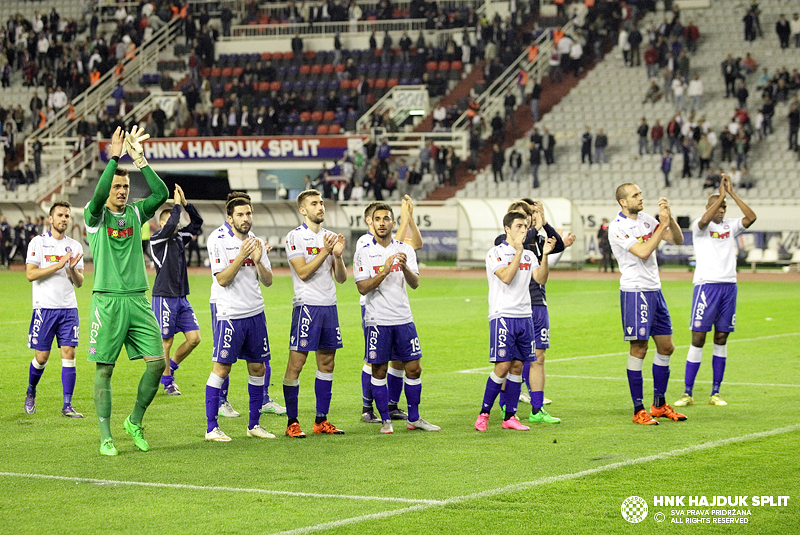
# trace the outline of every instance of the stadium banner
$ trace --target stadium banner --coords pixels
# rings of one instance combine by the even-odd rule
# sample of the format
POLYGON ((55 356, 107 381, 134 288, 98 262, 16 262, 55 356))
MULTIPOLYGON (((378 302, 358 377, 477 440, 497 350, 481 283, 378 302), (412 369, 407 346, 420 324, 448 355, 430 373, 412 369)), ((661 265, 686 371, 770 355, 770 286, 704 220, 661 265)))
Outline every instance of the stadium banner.
MULTIPOLYGON (((325 136, 236 137, 168 138, 150 139, 142 143, 145 156, 150 163, 177 163, 195 161, 199 162, 218 161, 259 161, 290 160, 302 161, 307 160, 340 160, 345 151, 359 149, 362 145, 365 138, 358 136, 325 136)), ((110 140, 101 140, 99 144, 101 159, 104 163, 109 161, 110 140)))
POLYGON ((449 254, 455 256, 458 251, 458 232, 455 230, 421 230, 420 232, 423 239, 423 246, 421 251, 431 253, 436 253, 449 254))

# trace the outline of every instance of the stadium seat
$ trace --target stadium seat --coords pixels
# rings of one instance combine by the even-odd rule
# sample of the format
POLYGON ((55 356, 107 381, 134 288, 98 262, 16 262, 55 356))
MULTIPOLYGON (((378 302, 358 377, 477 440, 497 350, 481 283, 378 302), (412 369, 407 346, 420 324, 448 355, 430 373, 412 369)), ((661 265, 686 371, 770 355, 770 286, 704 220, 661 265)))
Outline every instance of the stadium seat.
POLYGON ((196 137, 199 135, 199 131, 197 127, 192 127, 187 129, 186 134, 187 137, 196 137))
POLYGON ((325 124, 321 124, 317 127, 316 134, 320 135, 324 135, 328 134, 329 130, 329 126, 325 124))
POLYGON ((336 114, 334 111, 325 111, 323 115, 323 122, 330 124, 334 121, 336 114))
POLYGON ((341 128, 339 124, 331 124, 329 128, 329 133, 332 134, 339 134, 341 130, 341 128))
POLYGON ((175 135, 177 137, 186 137, 187 133, 187 129, 182 127, 176 128, 175 135))

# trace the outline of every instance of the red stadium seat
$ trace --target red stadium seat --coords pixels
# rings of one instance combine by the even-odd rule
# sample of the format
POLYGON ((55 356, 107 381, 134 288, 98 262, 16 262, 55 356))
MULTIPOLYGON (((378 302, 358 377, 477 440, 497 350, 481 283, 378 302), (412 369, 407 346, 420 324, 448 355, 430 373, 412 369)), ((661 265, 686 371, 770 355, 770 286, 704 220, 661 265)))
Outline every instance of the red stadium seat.
POLYGON ((431 72, 436 71, 438 66, 437 62, 434 61, 430 61, 426 63, 426 71, 431 72))
POLYGON ((317 123, 321 122, 323 119, 323 112, 321 111, 314 111, 311 115, 311 121, 317 123))
POLYGON ((322 120, 326 123, 332 123, 335 118, 335 112, 333 111, 327 111, 323 113, 323 118, 322 120))
POLYGON ((325 64, 322 68, 322 73, 328 75, 333 73, 334 71, 334 66, 330 64, 325 64))
POLYGON ((294 53, 290 51, 291 52, 287 52, 283 53, 283 59, 286 61, 293 61, 294 59, 294 53))
POLYGON ((311 66, 310 71, 312 75, 318 76, 322 74, 323 70, 323 66, 318 64, 314 64, 316 65, 311 66))
POLYGON ((229 82, 224 84, 224 91, 226 94, 230 94, 233 88, 233 84, 229 82))
POLYGON ((209 78, 212 74, 212 69, 207 67, 203 67, 205 68, 200 69, 200 75, 204 78, 209 78))
POLYGON ((334 69, 336 73, 341 73, 345 71, 345 65, 341 63, 337 65, 336 65, 334 69))
POLYGON ((374 87, 376 89, 384 89, 387 87, 387 83, 386 79, 380 78, 375 80, 374 87))
POLYGON ((300 66, 299 70, 299 74, 301 75, 308 76, 311 72, 311 67, 308 65, 306 65, 305 64, 300 66))
POLYGON ((175 129, 175 137, 186 137, 187 133, 187 129, 182 127, 180 127, 175 129))
POLYGON ((222 74, 222 69, 217 67, 213 67, 215 68, 211 68, 210 75, 213 77, 220 77, 222 74))
POLYGON ((280 52, 276 52, 272 54, 272 60, 278 62, 283 60, 284 58, 284 54, 280 52))
POLYGON ((225 102, 225 101, 222 97, 214 99, 213 104, 215 108, 221 108, 224 106, 225 102))
POLYGON ((400 84, 398 78, 389 78, 387 82, 387 87, 390 88, 394 87, 400 84))
POLYGON ((200 134, 198 128, 192 127, 187 129, 186 136, 189 137, 196 137, 200 134))
POLYGON ((270 87, 269 87, 271 91, 280 91, 281 89, 281 82, 279 81, 274 81, 270 83, 270 87))
POLYGON ((233 76, 237 77, 241 76, 244 72, 244 68, 242 67, 237 67, 233 68, 233 76))
POLYGON ((438 64, 438 70, 443 71, 448 71, 450 68, 450 63, 447 61, 440 61, 438 64))
POLYGON ((265 52, 261 54, 261 59, 264 61, 271 61, 272 59, 272 54, 268 52, 265 52))
POLYGON ((317 134, 320 135, 324 135, 329 133, 329 126, 325 124, 320 124, 317 128, 317 134))
POLYGON ((340 89, 345 90, 350 90, 352 87, 352 81, 348 79, 344 79, 340 81, 340 89))
POLYGON ((329 134, 339 134, 341 130, 341 129, 340 125, 336 124, 332 124, 329 128, 329 134))
POLYGON ((233 68, 229 67, 226 67, 222 69, 221 74, 222 76, 227 77, 231 77, 233 74, 233 68))
POLYGON ((259 82, 257 86, 257 90, 260 92, 268 92, 270 89, 270 82, 263 81, 265 82, 259 82))
POLYGON ((305 112, 300 113, 299 118, 301 122, 309 122, 311 118, 311 113, 307 111, 303 111, 305 112))
POLYGON ((315 60, 316 56, 316 52, 312 50, 303 53, 304 58, 311 61, 312 62, 315 60))
POLYGON ((452 61, 450 64, 450 70, 455 70, 460 72, 463 68, 463 65, 461 61, 452 61))

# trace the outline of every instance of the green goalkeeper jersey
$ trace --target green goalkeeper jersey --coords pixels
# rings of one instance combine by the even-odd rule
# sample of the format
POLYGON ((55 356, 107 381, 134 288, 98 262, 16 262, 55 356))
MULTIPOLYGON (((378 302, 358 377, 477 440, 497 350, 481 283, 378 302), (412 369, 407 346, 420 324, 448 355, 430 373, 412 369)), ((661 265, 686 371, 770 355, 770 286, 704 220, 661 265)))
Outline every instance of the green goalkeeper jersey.
POLYGON ((93 197, 84 211, 84 216, 89 243, 93 255, 94 269, 94 282, 93 291, 120 294, 146 292, 149 288, 145 267, 142 244, 142 225, 154 216, 156 209, 168 199, 168 190, 165 184, 149 166, 140 169, 152 191, 149 197, 126 205, 123 213, 114 213, 106 205, 117 163, 113 158, 108 164, 98 183, 93 197))

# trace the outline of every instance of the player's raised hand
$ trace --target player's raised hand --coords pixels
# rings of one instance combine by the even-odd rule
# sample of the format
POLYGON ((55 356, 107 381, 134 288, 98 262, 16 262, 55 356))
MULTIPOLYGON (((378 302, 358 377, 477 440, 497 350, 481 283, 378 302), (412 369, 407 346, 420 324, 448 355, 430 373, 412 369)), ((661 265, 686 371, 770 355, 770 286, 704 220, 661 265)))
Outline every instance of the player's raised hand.
POLYGON ((385 271, 388 275, 398 255, 396 254, 388 257, 381 271, 385 271))
POLYGON ((72 255, 72 253, 71 252, 67 252, 63 255, 62 255, 57 264, 59 268, 60 269, 65 266, 69 262, 72 255))
POLYGON ((669 223, 670 217, 670 210, 668 205, 660 205, 658 216, 659 222, 662 226, 666 227, 669 223))
POLYGON ((173 199, 174 205, 180 205, 182 204, 181 200, 181 196, 177 185, 177 183, 174 190, 173 199))
POLYGON ((727 175, 727 179, 725 182, 726 192, 729 194, 734 194, 733 189, 731 176, 727 175))
POLYGON ((544 208, 543 204, 541 201, 537 200, 538 201, 535 201, 532 209, 540 214, 541 221, 542 226, 546 225, 545 211, 544 208))
POLYGON ((720 178, 719 193, 720 197, 724 199, 726 195, 729 190, 728 185, 731 179, 729 175, 723 173, 720 178))
POLYGON ((175 185, 176 193, 180 195, 180 204, 185 207, 188 203, 186 199, 185 194, 181 187, 176 183, 175 185))
POLYGON ((346 241, 344 235, 338 233, 336 243, 333 248, 333 253, 336 258, 340 258, 342 256, 345 246, 346 241))
POLYGON ((338 237, 335 233, 328 233, 323 237, 324 244, 323 246, 327 253, 330 254, 334 252, 334 249, 337 243, 338 237))
POLYGON ((250 258, 257 264, 259 263, 262 257, 263 253, 263 248, 260 239, 256 238, 251 238, 253 241, 253 250, 250 254, 250 258))
POLYGON ((112 135, 110 153, 110 157, 121 157, 123 153, 124 141, 124 132, 121 127, 117 127, 115 131, 112 135))
POLYGON ((405 195, 403 200, 406 205, 407 205, 408 215, 411 216, 413 215, 413 201, 411 197, 409 195, 405 195))
POLYGON ((402 268, 406 267, 407 260, 407 256, 405 253, 399 252, 401 253, 397 253, 396 258, 397 256, 397 264, 402 268))
POLYGON ((74 269, 78 263, 83 257, 85 255, 82 253, 80 253, 75 256, 70 258, 69 269, 74 269))
POLYGON ((143 128, 135 125, 130 132, 125 134, 125 149, 131 157, 135 165, 140 169, 148 165, 145 157, 144 156, 144 150, 141 143, 150 138, 149 134, 145 134, 143 128))
POLYGON ((565 230, 561 230, 559 233, 561 237, 565 247, 569 247, 574 244, 576 238, 575 234, 574 234, 569 231, 565 230))
POLYGON ((249 237, 242 242, 240 249, 239 255, 242 261, 250 257, 253 252, 255 248, 255 238, 249 237))
POLYGON ((519 252, 523 250, 523 242, 526 235, 522 234, 514 238, 507 237, 509 245, 515 248, 516 251, 519 252))
POLYGON ((555 237, 550 237, 545 240, 545 242, 543 248, 543 253, 545 254, 549 254, 553 249, 555 247, 556 241, 555 237))

